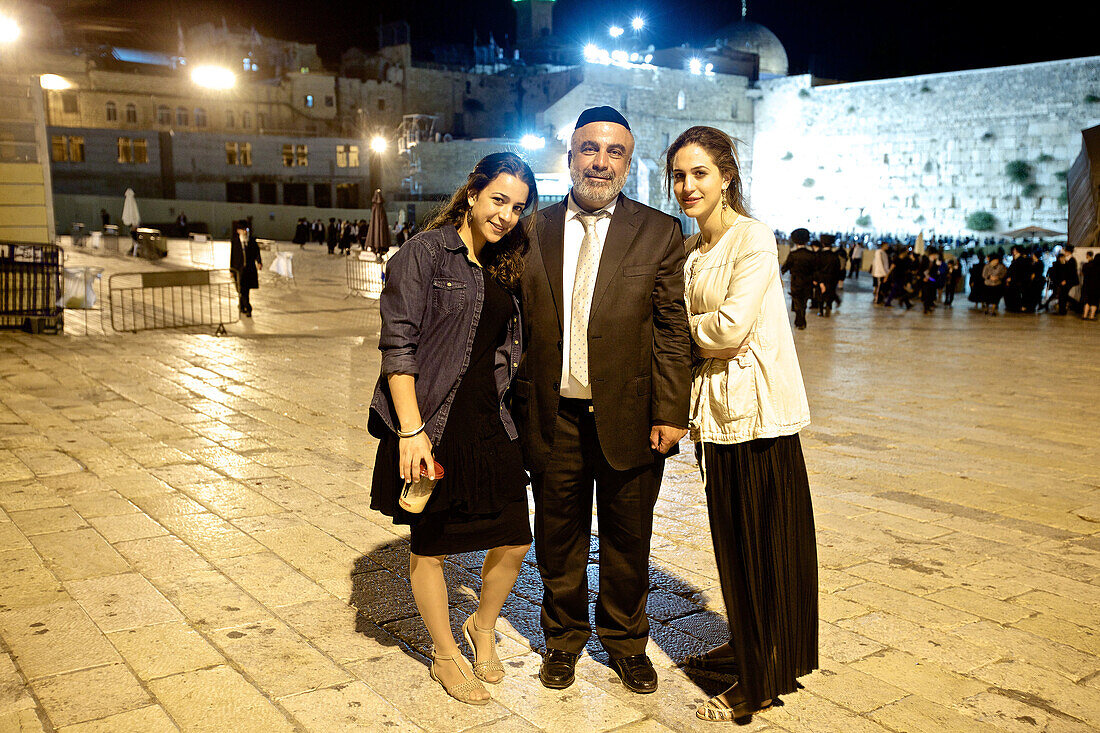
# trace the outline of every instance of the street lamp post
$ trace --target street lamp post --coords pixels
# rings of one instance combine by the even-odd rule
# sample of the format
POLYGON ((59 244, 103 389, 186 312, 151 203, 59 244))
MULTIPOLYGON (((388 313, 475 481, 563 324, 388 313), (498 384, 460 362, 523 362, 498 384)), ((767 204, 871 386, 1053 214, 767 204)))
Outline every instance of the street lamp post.
POLYGON ((388 148, 388 140, 382 135, 375 135, 370 139, 369 144, 370 153, 369 182, 370 189, 369 196, 373 196, 374 192, 382 188, 382 157, 388 148))

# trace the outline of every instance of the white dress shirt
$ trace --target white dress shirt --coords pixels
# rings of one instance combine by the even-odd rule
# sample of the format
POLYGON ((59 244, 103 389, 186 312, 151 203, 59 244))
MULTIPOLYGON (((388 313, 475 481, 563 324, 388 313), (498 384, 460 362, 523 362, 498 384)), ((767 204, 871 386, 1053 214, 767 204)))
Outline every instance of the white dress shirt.
MULTIPOLYGON (((567 398, 582 399, 592 399, 591 386, 583 386, 571 376, 568 358, 570 348, 571 302, 580 249, 585 235, 583 223, 575 217, 584 211, 576 203, 570 193, 568 200, 564 226, 562 287, 563 307, 563 342, 562 349, 563 359, 560 383, 560 395, 567 398)), ((601 253, 616 205, 617 198, 601 210, 607 212, 607 216, 597 220, 595 226, 600 242, 601 253)))

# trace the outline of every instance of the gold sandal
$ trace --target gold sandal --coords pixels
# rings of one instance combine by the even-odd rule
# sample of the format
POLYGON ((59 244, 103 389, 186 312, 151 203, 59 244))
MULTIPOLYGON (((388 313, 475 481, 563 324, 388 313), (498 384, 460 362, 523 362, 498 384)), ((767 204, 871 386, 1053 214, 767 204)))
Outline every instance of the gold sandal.
POLYGON ((429 673, 431 678, 440 684, 449 695, 459 701, 467 704, 480 706, 488 704, 492 698, 487 697, 483 699, 472 698, 471 693, 479 690, 488 692, 479 680, 469 677, 459 660, 466 661, 461 654, 451 656, 433 656, 433 662, 429 673), (465 679, 462 683, 449 688, 437 675, 435 671, 436 662, 449 661, 454 663, 459 669, 465 679))
POLYGON ((754 714, 769 709, 773 704, 772 700, 763 701, 759 707, 752 706, 739 695, 737 701, 732 707, 719 696, 715 696, 707 700, 702 706, 697 709, 696 714, 699 719, 711 722, 736 722, 743 724, 750 721, 754 714))
POLYGON ((472 665, 475 676, 481 680, 493 684, 500 682, 504 678, 505 668, 496 654, 495 649, 496 635, 495 628, 485 629, 478 627, 474 621, 473 613, 463 624, 462 629, 465 638, 470 647, 475 659, 472 665), (493 659, 482 662, 477 661, 477 648, 474 643, 473 634, 474 630, 479 634, 487 635, 492 634, 494 643, 493 659), (499 672, 499 676, 489 678, 492 672, 499 672))

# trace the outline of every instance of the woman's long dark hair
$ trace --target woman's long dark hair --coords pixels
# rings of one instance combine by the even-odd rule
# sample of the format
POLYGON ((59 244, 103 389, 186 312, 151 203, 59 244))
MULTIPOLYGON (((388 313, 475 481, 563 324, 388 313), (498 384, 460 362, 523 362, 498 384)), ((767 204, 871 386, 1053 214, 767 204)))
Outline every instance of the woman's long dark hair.
MULTIPOLYGON (((501 174, 511 174, 528 185, 529 191, 525 206, 525 212, 530 208, 533 215, 537 210, 537 194, 535 177, 530 168, 516 153, 502 152, 487 155, 477 163, 465 182, 453 195, 448 203, 437 211, 424 229, 430 230, 449 224, 459 228, 471 210, 467 199, 472 195, 478 195, 501 174)), ((496 243, 487 243, 481 254, 481 260, 486 272, 504 288, 514 291, 518 288, 524 265, 524 257, 529 247, 528 231, 525 227, 518 224, 496 243)), ((530 216, 530 223, 536 217, 530 216)))
POLYGON ((739 142, 723 131, 709 126, 694 126, 681 133, 665 152, 665 177, 666 191, 671 198, 672 192, 672 168, 673 160, 677 152, 687 145, 697 145, 709 155, 723 177, 730 176, 731 180, 725 191, 726 202, 731 209, 744 216, 749 216, 745 203, 738 157, 734 143, 739 142))

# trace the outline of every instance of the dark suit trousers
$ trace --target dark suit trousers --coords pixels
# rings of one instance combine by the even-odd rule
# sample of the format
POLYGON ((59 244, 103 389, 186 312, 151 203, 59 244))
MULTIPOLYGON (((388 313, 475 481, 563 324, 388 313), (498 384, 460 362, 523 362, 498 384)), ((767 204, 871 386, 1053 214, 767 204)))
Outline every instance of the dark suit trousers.
POLYGON ((644 654, 650 629, 645 610, 649 586, 649 555, 653 513, 663 471, 663 457, 651 465, 617 472, 606 461, 599 446, 594 418, 586 402, 562 399, 556 420, 552 455, 545 471, 531 476, 536 507, 535 530, 536 556, 545 591, 541 619, 548 648, 581 653, 591 634, 587 569, 590 547, 593 491, 594 487, 599 526, 599 588, 595 612, 596 632, 603 646, 613 658, 644 654))

